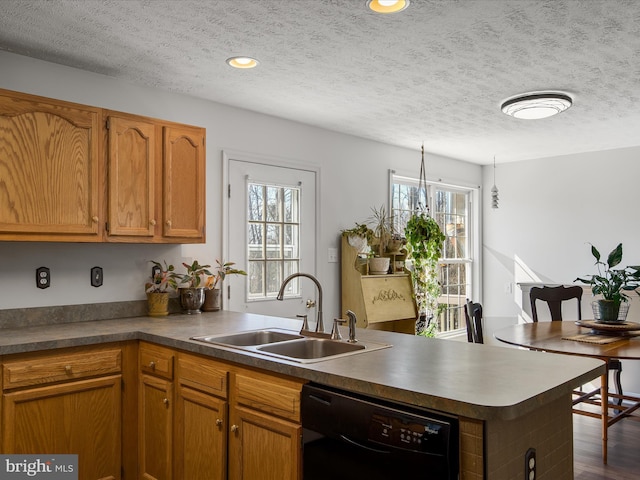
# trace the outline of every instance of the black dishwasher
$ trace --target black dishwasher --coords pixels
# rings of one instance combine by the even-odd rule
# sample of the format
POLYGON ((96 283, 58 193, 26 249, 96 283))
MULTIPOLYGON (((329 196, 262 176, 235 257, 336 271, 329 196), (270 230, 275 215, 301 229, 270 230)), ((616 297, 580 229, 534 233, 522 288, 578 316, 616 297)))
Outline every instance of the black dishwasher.
POLYGON ((458 422, 455 418, 319 385, 310 384, 303 386, 301 407, 303 432, 303 480, 357 480, 398 479, 405 473, 407 478, 437 480, 453 480, 458 478, 458 422))

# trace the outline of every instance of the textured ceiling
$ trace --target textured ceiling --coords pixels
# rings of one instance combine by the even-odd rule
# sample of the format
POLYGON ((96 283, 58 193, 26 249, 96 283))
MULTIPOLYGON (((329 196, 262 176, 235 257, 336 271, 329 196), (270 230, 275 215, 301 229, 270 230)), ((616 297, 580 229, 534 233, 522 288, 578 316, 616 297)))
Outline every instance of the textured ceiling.
POLYGON ((416 150, 424 142, 426 151, 483 164, 504 162, 640 145, 640 0, 413 0, 408 10, 390 15, 377 15, 368 10, 362 0, 0 0, 0 49, 111 76, 130 82, 203 98, 416 150), (557 89, 574 97, 573 108, 546 120, 526 121, 504 116, 499 108, 502 101, 518 93, 557 89), (224 61, 233 55, 252 55, 262 63, 254 70, 233 70, 224 61))

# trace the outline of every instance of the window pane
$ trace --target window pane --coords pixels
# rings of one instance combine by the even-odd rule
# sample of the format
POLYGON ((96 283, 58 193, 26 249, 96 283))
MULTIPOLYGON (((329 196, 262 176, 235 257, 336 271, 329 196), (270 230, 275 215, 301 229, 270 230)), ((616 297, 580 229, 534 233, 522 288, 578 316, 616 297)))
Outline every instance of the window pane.
POLYGON ((283 258, 288 259, 295 259, 299 258, 299 247, 297 243, 299 237, 298 234, 298 225, 285 225, 284 228, 285 235, 284 236, 284 247, 283 258))
POLYGON ((278 187, 267 187, 266 216, 266 221, 281 221, 281 213, 280 192, 281 189, 278 187))
POLYGON ((260 224, 250 223, 248 227, 248 253, 249 251, 248 259, 265 259, 264 250, 264 241, 263 243, 264 235, 264 225, 260 224))
POLYGON ((263 220, 264 194, 264 187, 260 185, 252 184, 248 184, 248 217, 249 221, 259 221, 263 220))
POLYGON ((276 296, 279 291, 281 285, 284 278, 282 277, 281 270, 281 262, 275 261, 267 261, 266 267, 267 275, 267 287, 266 296, 276 296))
POLYGON ((248 278, 249 290, 249 298, 263 297, 265 293, 264 288, 264 262, 250 261, 249 264, 248 278))
POLYGON ((277 259, 282 258, 281 247, 281 225, 267 224, 267 258, 273 259, 277 259))
POLYGON ((284 188, 283 193, 284 222, 293 223, 297 223, 299 218, 299 214, 298 210, 299 206, 299 189, 284 188))

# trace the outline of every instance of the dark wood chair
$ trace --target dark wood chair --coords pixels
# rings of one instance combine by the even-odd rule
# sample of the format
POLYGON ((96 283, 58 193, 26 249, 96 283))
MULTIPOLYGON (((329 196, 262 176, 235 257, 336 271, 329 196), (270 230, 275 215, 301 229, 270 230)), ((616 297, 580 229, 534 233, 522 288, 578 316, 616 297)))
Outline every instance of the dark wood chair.
POLYGON ((464 307, 465 321, 466 319, 467 338, 469 343, 484 343, 483 338, 482 315, 482 307, 480 303, 474 303, 467 299, 464 307))
MULTIPOLYGON (((583 291, 582 287, 578 286, 564 286, 551 287, 546 286, 540 287, 532 287, 530 291, 530 297, 532 317, 534 322, 538 322, 538 315, 536 305, 537 300, 543 301, 547 303, 550 311, 552 321, 562 321, 562 302, 577 299, 577 320, 581 320, 581 302, 583 291)), ((619 359, 611 359, 608 363, 608 367, 609 371, 614 371, 614 380, 617 394, 623 395, 621 380, 622 365, 619 359)), ((622 405, 622 397, 617 400, 618 405, 622 405)))

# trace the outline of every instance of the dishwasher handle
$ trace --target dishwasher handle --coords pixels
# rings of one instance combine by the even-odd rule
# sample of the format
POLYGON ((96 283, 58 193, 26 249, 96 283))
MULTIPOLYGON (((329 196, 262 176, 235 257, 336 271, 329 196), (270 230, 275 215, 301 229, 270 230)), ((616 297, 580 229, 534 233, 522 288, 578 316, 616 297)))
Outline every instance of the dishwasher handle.
POLYGON ((364 449, 371 452, 382 454, 391 454, 391 451, 387 450, 382 450, 374 448, 364 445, 349 438, 343 434, 339 434, 340 438, 347 443, 358 448, 364 449))

